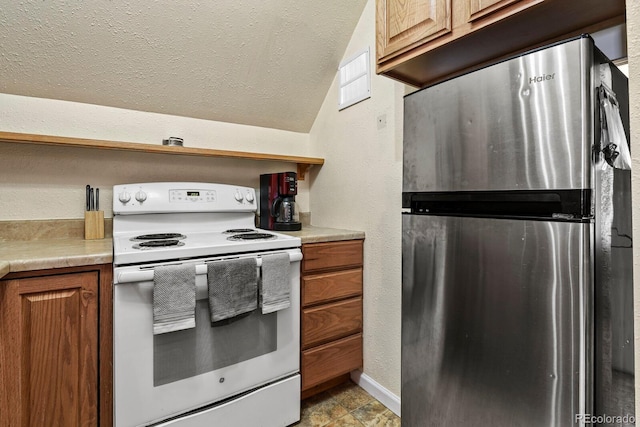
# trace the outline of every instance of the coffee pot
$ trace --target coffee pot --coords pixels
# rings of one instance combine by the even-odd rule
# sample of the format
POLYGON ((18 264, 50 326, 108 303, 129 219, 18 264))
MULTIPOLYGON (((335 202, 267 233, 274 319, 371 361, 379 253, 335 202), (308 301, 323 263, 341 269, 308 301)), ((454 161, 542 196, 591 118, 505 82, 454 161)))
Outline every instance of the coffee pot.
POLYGON ((278 197, 274 202, 272 206, 272 210, 271 214, 275 219, 276 222, 281 223, 290 223, 297 222, 298 215, 297 210, 296 203, 293 198, 294 197, 287 196, 283 197, 278 197))
POLYGON ((281 231, 294 231, 301 230, 301 224, 298 219, 298 210, 295 201, 295 196, 297 193, 297 177, 295 172, 284 172, 272 174, 264 174, 260 176, 260 227, 265 229, 281 231))

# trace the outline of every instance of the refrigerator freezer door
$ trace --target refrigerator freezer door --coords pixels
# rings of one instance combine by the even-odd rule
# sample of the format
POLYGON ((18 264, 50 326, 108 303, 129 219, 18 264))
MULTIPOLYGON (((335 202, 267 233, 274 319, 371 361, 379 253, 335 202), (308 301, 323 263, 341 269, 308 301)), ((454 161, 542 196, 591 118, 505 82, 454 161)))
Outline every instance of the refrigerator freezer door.
POLYGON ((580 223, 410 215, 403 216, 402 359, 402 424, 410 427, 480 425, 496 427, 560 427, 573 425, 577 414, 591 413, 591 395, 590 357, 588 353, 592 279, 588 264, 592 224, 580 223))
POLYGON ((592 41, 588 37, 575 40, 521 56, 433 86, 404 97, 403 192, 575 189, 591 188, 590 164, 592 156, 595 90, 591 90, 592 41))

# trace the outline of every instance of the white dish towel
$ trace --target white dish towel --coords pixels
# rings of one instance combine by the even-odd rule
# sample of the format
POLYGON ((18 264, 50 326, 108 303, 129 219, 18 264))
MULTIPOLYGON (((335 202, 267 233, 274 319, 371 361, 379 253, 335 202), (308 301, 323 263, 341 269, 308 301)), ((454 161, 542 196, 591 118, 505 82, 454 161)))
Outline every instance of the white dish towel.
POLYGON ((153 335, 187 329, 195 327, 196 281, 196 274, 195 265, 170 265, 154 267, 153 310, 153 335))
POLYGON ((290 263, 290 258, 288 253, 277 253, 275 254, 262 255, 261 305, 263 315, 290 307, 290 283, 289 279, 290 263))

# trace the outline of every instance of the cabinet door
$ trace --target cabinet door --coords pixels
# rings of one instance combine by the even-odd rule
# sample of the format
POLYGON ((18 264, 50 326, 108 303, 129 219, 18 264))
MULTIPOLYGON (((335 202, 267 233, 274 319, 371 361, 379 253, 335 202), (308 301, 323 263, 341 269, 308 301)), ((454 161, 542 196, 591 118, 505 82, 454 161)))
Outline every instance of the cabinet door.
POLYGON ((0 281, 0 395, 5 395, 0 401, 0 425, 33 426, 55 425, 60 426, 98 426, 98 272, 86 272, 0 281))
POLYGON ((377 23, 377 53, 378 59, 389 57, 416 43, 423 43, 451 32, 451 0, 377 0, 377 23))
POLYGON ((467 4, 467 22, 472 22, 489 16, 494 14, 499 15, 495 17, 501 19, 506 17, 523 9, 544 1, 542 0, 465 0, 467 4))

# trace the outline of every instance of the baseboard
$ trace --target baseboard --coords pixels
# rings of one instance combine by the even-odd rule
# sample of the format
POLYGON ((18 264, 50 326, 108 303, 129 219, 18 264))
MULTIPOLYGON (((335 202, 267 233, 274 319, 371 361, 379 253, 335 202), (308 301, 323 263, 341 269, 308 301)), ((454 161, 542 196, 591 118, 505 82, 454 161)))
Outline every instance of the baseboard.
POLYGON ((401 409, 400 398, 378 383, 370 377, 360 371, 351 371, 351 380, 357 384, 398 416, 400 416, 401 409))

